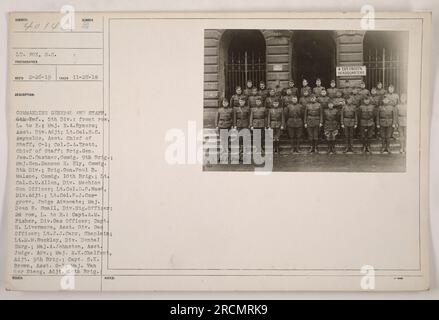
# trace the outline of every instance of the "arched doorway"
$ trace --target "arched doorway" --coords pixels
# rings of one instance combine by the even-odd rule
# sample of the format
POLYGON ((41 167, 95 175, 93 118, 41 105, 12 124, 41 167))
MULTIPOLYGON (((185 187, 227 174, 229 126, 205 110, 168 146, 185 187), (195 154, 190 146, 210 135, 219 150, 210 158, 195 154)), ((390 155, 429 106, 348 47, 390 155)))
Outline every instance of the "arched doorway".
POLYGON ((363 57, 367 72, 365 81, 366 85, 369 89, 376 86, 377 82, 382 82, 385 88, 393 83, 397 92, 406 92, 407 60, 408 38, 408 32, 400 31, 367 31, 363 41, 363 57))
POLYGON ((303 79, 307 79, 311 86, 314 84, 316 79, 319 78, 322 80, 322 85, 328 87, 332 79, 335 79, 336 55, 336 46, 333 37, 332 31, 295 31, 293 35, 292 52, 292 74, 299 87, 303 79))
POLYGON ((245 86, 247 80, 252 80, 255 85, 261 81, 266 81, 266 47, 265 40, 262 34, 259 30, 226 30, 221 38, 220 47, 220 74, 219 81, 220 91, 224 92, 225 97, 230 98, 233 94, 237 85, 245 86))

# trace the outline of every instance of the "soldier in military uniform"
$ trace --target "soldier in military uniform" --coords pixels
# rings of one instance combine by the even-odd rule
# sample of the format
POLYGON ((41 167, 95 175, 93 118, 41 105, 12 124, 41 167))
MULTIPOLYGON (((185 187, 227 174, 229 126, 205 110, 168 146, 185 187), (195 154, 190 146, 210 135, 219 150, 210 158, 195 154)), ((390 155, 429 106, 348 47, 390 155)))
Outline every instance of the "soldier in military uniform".
MULTIPOLYGON (((261 136, 261 145, 262 149, 264 149, 265 141, 265 129, 267 126, 267 110, 263 104, 261 99, 258 95, 255 101, 255 106, 250 109, 251 110, 250 115, 250 122, 251 130, 254 131, 255 129, 260 130, 261 136)), ((258 145, 256 144, 257 151, 258 150, 260 150, 258 145)))
POLYGON ((352 143, 353 141, 354 131, 357 127, 357 107, 353 103, 353 99, 348 97, 347 103, 342 105, 340 116, 341 127, 344 131, 344 134, 346 138, 346 148, 345 152, 353 152, 353 148, 352 143))
POLYGON ((291 142, 292 149, 292 153, 299 153, 300 141, 302 137, 303 133, 303 128, 304 122, 303 124, 304 107, 298 103, 298 100, 296 96, 292 96, 292 101, 285 107, 284 111, 285 115, 285 119, 289 137, 291 142))
MULTIPOLYGON (((215 126, 219 134, 223 129, 228 131, 232 128, 233 124, 233 108, 230 107, 228 100, 224 98, 221 103, 220 107, 218 109, 215 120, 215 126)), ((227 149, 220 148, 220 159, 224 159, 228 157, 228 151, 230 154, 230 137, 228 134, 227 149)))
MULTIPOLYGON (((246 84, 246 88, 244 90, 244 95, 246 95, 248 97, 252 94, 253 84, 252 80, 247 80, 246 84)), ((257 87, 256 90, 257 92, 257 87)))
POLYGON ((287 94, 287 90, 290 89, 291 91, 291 95, 299 96, 299 90, 296 86, 295 88, 295 82, 292 80, 291 79, 288 83, 288 87, 282 89, 282 96, 288 95, 287 94))
POLYGON ((370 104, 370 100, 367 96, 363 102, 358 109, 359 116, 360 130, 360 134, 363 145, 363 151, 364 153, 368 152, 371 153, 369 140, 373 137, 375 122, 374 124, 375 111, 374 106, 370 104))
POLYGON ((282 106, 285 107, 290 103, 292 102, 292 98, 296 96, 292 94, 292 92, 291 88, 287 88, 286 93, 286 95, 282 97, 282 106))
POLYGON ((256 87, 252 87, 250 95, 247 98, 247 102, 249 107, 252 108, 256 106, 256 101, 258 97, 262 102, 262 98, 258 95, 258 91, 256 87))
POLYGON ((267 89, 264 81, 260 81, 259 86, 259 88, 258 95, 262 97, 261 98, 263 102, 264 103, 269 93, 269 90, 267 89))
POLYGON ((307 130, 308 134, 308 139, 310 140, 311 146, 310 153, 319 152, 317 147, 319 138, 319 130, 323 123, 323 116, 322 109, 320 105, 316 100, 316 96, 312 94, 310 98, 310 102, 306 106, 305 110, 304 119, 305 124, 304 125, 307 130))
POLYGON ((339 111, 334 108, 334 104, 331 102, 328 103, 328 108, 323 110, 324 125, 323 126, 328 146, 328 154, 336 154, 335 145, 335 139, 338 134, 339 130, 339 111))
POLYGON ((308 84, 308 81, 305 79, 303 79, 302 83, 302 87, 300 92, 301 96, 304 96, 304 92, 307 91, 308 91, 310 94, 312 90, 311 89, 308 84))
POLYGON ((386 91, 383 87, 383 86, 382 82, 378 82, 376 86, 377 94, 379 96, 381 96, 381 100, 380 103, 384 97, 384 96, 387 92, 386 91))
POLYGON ((331 98, 327 95, 327 91, 326 89, 322 89, 320 95, 321 96, 318 96, 317 100, 321 105, 322 109, 324 110, 328 107, 328 103, 331 102, 331 98))
POLYGON ((276 90, 272 88, 269 89, 269 94, 267 98, 265 100, 265 107, 268 109, 272 108, 273 104, 273 101, 278 101, 281 99, 277 96, 276 95, 276 90))
POLYGON ((361 97, 361 101, 363 101, 366 96, 370 96, 370 92, 366 87, 366 85, 364 81, 363 80, 360 84, 360 87, 358 91, 358 95, 361 97))
POLYGON ((391 103, 389 98, 385 97, 383 100, 383 104, 379 107, 377 115, 377 127, 380 131, 382 142, 382 146, 381 153, 385 152, 390 153, 390 139, 393 133, 393 128, 395 128, 397 120, 395 115, 396 115, 394 107, 391 103))
POLYGON ((341 90, 342 91, 342 95, 346 100, 352 93, 353 87, 351 87, 349 81, 347 80, 345 80, 345 84, 341 90))
POLYGON ((240 160, 242 159, 243 149, 243 139, 242 135, 239 135, 239 132, 244 129, 248 129, 249 127, 250 109, 248 105, 246 103, 245 97, 243 96, 239 98, 239 105, 233 108, 234 109, 233 116, 234 114, 233 120, 234 128, 239 131, 238 132, 238 139, 240 160))
POLYGON ((305 109, 306 107, 306 106, 310 101, 310 90, 304 90, 303 93, 304 94, 300 97, 299 102, 305 109))
POLYGON ((280 106, 279 101, 275 100, 273 103, 273 108, 272 108, 267 111, 268 115, 267 124, 268 124, 268 128, 273 131, 273 141, 274 153, 280 153, 279 147, 279 143, 281 132, 284 128, 284 123, 285 123, 283 110, 280 106))
POLYGON ((336 86, 336 81, 331 79, 330 86, 327 90, 327 94, 330 99, 334 99, 336 96, 338 91, 340 91, 336 86))
POLYGON ((406 136, 407 114, 407 98, 405 94, 401 94, 400 101, 400 103, 395 106, 395 110, 397 121, 397 125, 399 134, 400 146, 400 153, 405 153, 406 145, 406 136))
POLYGON ((384 98, 386 98, 389 100, 389 104, 393 105, 391 106, 395 106, 398 104, 399 100, 399 95, 393 90, 395 90, 393 85, 390 85, 388 88, 388 93, 384 95, 384 98))
POLYGON ((331 100, 331 101, 334 105, 335 108, 339 109, 341 108, 341 104, 345 102, 345 98, 342 97, 343 94, 342 91, 337 91, 336 93, 336 97, 331 100))
POLYGON ((322 79, 318 78, 316 80, 316 85, 313 89, 313 93, 317 96, 315 97, 320 97, 321 95, 321 91, 325 89, 322 85, 321 87, 321 80, 322 79))
POLYGON ((241 86, 236 86, 235 93, 231 98, 230 101, 230 105, 232 108, 240 106, 239 105, 239 99, 243 98, 245 102, 246 100, 246 96, 242 94, 242 90, 241 86))

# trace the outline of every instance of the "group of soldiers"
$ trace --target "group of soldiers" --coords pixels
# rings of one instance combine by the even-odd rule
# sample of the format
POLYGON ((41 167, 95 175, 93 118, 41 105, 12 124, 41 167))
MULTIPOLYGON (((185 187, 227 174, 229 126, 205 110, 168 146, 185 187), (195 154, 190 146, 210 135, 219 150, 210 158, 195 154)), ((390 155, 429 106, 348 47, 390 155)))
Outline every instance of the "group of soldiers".
POLYGON ((258 86, 254 86, 252 81, 248 81, 244 90, 239 85, 230 100, 222 99, 215 121, 216 129, 238 130, 247 129, 272 130, 273 142, 273 152, 279 153, 279 142, 282 131, 286 129, 291 142, 292 153, 299 153, 300 144, 306 133, 311 146, 309 153, 317 152, 320 139, 323 136, 328 146, 328 153, 335 153, 335 140, 338 134, 344 134, 346 144, 345 153, 353 153, 353 137, 358 134, 361 140, 364 153, 371 153, 370 146, 370 141, 376 134, 380 135, 382 143, 381 153, 390 153, 390 140, 395 129, 399 131, 400 147, 400 152, 405 154, 407 99, 405 94, 398 95, 393 85, 389 85, 386 90, 380 81, 369 91, 363 81, 358 87, 345 86, 341 88, 337 88, 335 79, 331 81, 329 88, 322 87, 321 80, 317 79, 313 88, 309 86, 308 81, 304 78, 301 88, 296 87, 294 81, 290 80, 286 88, 267 88, 264 82, 260 82, 258 86))

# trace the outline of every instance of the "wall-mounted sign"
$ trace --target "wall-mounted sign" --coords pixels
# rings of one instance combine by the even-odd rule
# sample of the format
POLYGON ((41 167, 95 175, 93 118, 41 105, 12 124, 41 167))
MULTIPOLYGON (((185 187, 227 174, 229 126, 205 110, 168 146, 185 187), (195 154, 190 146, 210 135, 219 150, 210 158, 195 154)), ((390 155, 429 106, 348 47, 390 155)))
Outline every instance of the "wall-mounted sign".
POLYGON ((336 69, 336 76, 365 76, 366 74, 366 66, 356 65, 353 65, 349 66, 337 66, 336 69))
POLYGON ((283 69, 282 64, 274 64, 273 67, 273 71, 282 71, 283 69))

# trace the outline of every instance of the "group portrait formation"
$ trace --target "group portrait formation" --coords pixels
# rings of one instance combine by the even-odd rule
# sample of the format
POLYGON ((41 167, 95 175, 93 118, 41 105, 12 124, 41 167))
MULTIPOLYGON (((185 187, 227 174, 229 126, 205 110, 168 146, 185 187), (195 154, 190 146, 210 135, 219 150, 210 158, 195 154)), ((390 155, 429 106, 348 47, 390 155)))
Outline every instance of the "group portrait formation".
MULTIPOLYGON (((336 144, 344 144, 343 153, 348 154, 356 153, 353 147, 353 140, 358 138, 361 143, 361 153, 372 154, 370 143, 372 139, 381 139, 380 153, 391 154, 390 142, 393 135, 397 133, 399 144, 399 152, 404 154, 406 149, 407 97, 405 93, 395 92, 395 88, 391 83, 385 87, 379 81, 372 89, 367 89, 364 80, 356 86, 345 85, 337 88, 337 82, 332 79, 328 88, 322 86, 321 80, 317 79, 313 85, 304 78, 299 88, 292 79, 283 89, 279 85, 273 88, 267 88, 263 81, 255 85, 250 79, 246 82, 245 87, 237 86, 235 92, 230 99, 224 98, 220 99, 215 121, 217 131, 235 132, 229 136, 241 137, 240 132, 249 132, 252 137, 257 129, 263 137, 268 136, 273 138, 273 154, 280 154, 280 140, 282 135, 287 135, 290 141, 292 154, 307 153, 319 153, 319 146, 326 146, 328 154, 336 154, 336 144), (306 150, 302 147, 306 143, 306 150)), ((240 160, 243 152, 243 140, 238 137, 240 160)), ((264 150, 264 140, 260 149, 264 150)))

